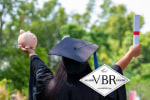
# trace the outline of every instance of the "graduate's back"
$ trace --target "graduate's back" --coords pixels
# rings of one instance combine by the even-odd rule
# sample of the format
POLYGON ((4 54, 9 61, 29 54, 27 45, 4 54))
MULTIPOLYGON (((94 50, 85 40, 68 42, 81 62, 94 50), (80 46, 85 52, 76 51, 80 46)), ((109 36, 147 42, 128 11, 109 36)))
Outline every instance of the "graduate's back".
MULTIPOLYGON (((86 75, 92 71, 90 67, 86 61, 85 66, 82 65, 76 66, 76 64, 72 62, 70 63, 67 62, 68 67, 65 66, 65 68, 62 63, 62 61, 59 65, 55 76, 53 74, 47 67, 43 62, 38 56, 35 55, 31 57, 30 75, 29 88, 29 100, 126 100, 125 86, 123 86, 111 93, 107 96, 105 98, 90 88, 80 82, 79 79, 86 75), (73 65, 70 68, 69 66, 73 65), (71 69, 73 68, 74 70, 71 69)), ((119 66, 115 65, 111 67, 113 68, 113 69, 122 74, 121 68, 119 66)))

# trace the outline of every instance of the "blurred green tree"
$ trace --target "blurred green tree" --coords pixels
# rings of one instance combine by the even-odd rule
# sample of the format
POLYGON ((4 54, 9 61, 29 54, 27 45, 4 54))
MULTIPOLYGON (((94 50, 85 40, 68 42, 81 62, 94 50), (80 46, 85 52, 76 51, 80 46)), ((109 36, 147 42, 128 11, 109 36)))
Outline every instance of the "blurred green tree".
POLYGON ((30 1, 30 0, 27 1, 23 0, 13 0, 7 1, 9 0, 2 0, 4 1, 0 1, 0 5, 3 9, 0 13, 1 22, 5 22, 6 23, 1 23, 0 36, 1 40, 0 41, 0 52, 1 52, 0 56, 0 60, 1 64, 0 67, 0 80, 4 78, 6 78, 10 80, 12 80, 12 84, 10 84, 10 89, 16 88, 22 91, 24 91, 24 89, 28 87, 29 73, 29 58, 27 54, 25 54, 18 48, 17 43, 17 39, 19 35, 19 31, 20 29, 24 29, 25 31, 29 30, 34 33, 35 33, 38 39, 38 43, 37 47, 36 52, 45 63, 49 65, 50 61, 50 56, 47 60, 48 55, 48 51, 55 45, 57 40, 58 40, 59 34, 58 35, 61 26, 67 23, 67 16, 64 8, 60 7, 60 5, 58 5, 57 0, 52 0, 45 2, 42 8, 38 8, 37 5, 37 1, 35 0, 30 1), (6 18, 5 20, 6 15, 10 17, 7 17, 9 21, 8 22, 6 18), (57 7, 58 9, 55 8, 57 7))
MULTIPOLYGON (((0 10, 0 80, 6 78, 11 81, 7 85, 8 89, 11 90, 16 88, 22 91, 27 94, 28 90, 29 64, 30 60, 27 54, 25 54, 18 48, 17 43, 17 39, 19 34, 19 30, 23 29, 26 31, 30 30, 32 32, 36 35, 38 39, 38 43, 37 47, 36 52, 45 63, 55 72, 56 66, 58 63, 59 58, 47 55, 49 50, 61 40, 63 36, 68 35, 71 37, 86 40, 98 44, 100 48, 98 49, 97 53, 99 64, 99 66, 103 65, 104 63, 110 65, 110 66, 114 64, 121 58, 125 55, 132 44, 133 19, 134 13, 127 13, 127 9, 124 4, 118 5, 113 5, 113 2, 110 0, 102 0, 104 1, 100 8, 103 12, 98 14, 99 18, 95 23, 91 23, 91 18, 92 18, 95 7, 96 0, 89 0, 86 9, 85 13, 81 14, 76 13, 70 14, 66 14, 65 10, 60 3, 56 0, 50 0, 44 3, 43 7, 39 9, 37 0, 4 0, 0 0, 0 6, 3 10, 0 10)), ((126 85, 128 90, 132 89, 136 90, 143 100, 149 100, 148 95, 149 91, 145 89, 149 87, 149 63, 150 57, 148 54, 150 50, 149 46, 150 42, 149 35, 150 37, 150 32, 140 35, 140 42, 142 45, 142 55, 137 59, 133 59, 129 65, 124 73, 131 81, 126 85), (139 88, 135 87, 139 85, 139 88)), ((89 62, 93 70, 93 57, 90 57, 89 62)), ((144 18, 141 16, 140 28, 144 25, 144 18)))

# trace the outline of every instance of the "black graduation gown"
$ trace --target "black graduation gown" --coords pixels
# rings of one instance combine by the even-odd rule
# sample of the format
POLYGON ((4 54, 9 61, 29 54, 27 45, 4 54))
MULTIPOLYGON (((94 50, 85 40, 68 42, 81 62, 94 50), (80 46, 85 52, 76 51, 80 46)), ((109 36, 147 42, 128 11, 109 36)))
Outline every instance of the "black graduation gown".
MULTIPOLYGON (((49 84, 50 81, 54 79, 53 74, 47 67, 39 57, 35 55, 34 54, 31 58, 30 64, 30 68, 29 85, 29 100, 49 100, 48 97, 49 93, 50 93, 52 92, 48 90, 48 86, 51 86, 51 84, 49 84)), ((123 86, 119 88, 113 92, 108 95, 109 96, 104 97, 99 94, 97 94, 94 90, 91 91, 95 92, 93 94, 95 93, 96 97, 91 99, 87 99, 90 100, 126 100, 126 94, 125 85, 123 85, 123 86), (97 96, 98 95, 98 98, 97 96)), ((112 65, 112 68, 121 74, 123 74, 121 69, 118 65, 114 65, 113 67, 112 65)), ((61 98, 61 100, 67 100, 65 99, 61 98)), ((70 100, 75 100, 73 99, 67 99, 70 100)), ((88 86, 87 88, 89 88, 88 86)))

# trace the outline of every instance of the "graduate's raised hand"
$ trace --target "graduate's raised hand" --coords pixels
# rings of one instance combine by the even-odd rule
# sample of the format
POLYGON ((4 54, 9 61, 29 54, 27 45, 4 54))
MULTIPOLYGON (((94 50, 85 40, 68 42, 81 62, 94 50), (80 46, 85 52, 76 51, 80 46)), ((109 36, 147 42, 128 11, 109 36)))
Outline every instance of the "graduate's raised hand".
POLYGON ((26 47, 22 45, 18 45, 18 46, 21 50, 29 55, 30 58, 32 55, 36 55, 36 54, 34 50, 35 49, 29 48, 24 48, 26 47))
POLYGON ((128 52, 123 58, 119 60, 116 64, 120 66, 123 72, 125 70, 128 64, 129 64, 133 57, 137 57, 140 56, 141 52, 141 44, 137 44, 139 45, 131 46, 128 52))
POLYGON ((140 56, 141 52, 141 44, 137 44, 139 45, 131 46, 129 50, 130 54, 134 57, 136 57, 140 56))

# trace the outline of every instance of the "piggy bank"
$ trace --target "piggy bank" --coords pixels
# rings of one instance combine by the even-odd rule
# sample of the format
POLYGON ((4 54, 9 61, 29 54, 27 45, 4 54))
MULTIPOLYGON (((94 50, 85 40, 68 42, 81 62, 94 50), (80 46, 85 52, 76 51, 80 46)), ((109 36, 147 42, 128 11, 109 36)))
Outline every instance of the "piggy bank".
POLYGON ((18 38, 18 45, 20 48, 20 44, 21 45, 27 49, 29 48, 34 49, 35 49, 35 48, 37 44, 37 37, 32 33, 30 31, 24 32, 24 30, 20 30, 20 34, 18 38))

